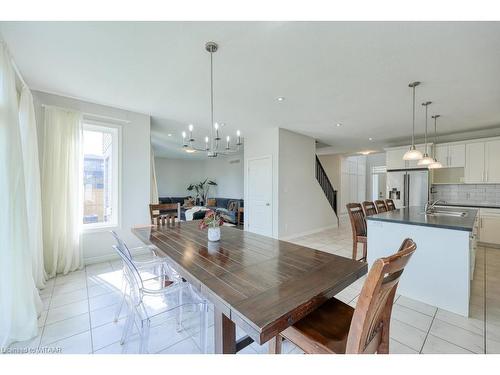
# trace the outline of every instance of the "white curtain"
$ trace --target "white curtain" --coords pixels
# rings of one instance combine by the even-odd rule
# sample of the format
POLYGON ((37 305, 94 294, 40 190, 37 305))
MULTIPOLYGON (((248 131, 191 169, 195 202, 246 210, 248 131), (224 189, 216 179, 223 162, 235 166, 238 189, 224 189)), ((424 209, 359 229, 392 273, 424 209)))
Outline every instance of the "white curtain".
POLYGON ((150 152, 151 158, 150 164, 151 166, 151 191, 150 196, 152 205, 153 204, 158 204, 159 202, 159 198, 157 182, 155 166, 155 161, 153 149, 151 147, 151 154, 150 152))
POLYGON ((0 39, 0 347, 5 347, 15 341, 22 341, 30 339, 38 334, 37 313, 41 306, 40 298, 33 279, 29 238, 27 234, 31 229, 26 203, 24 180, 22 149, 20 136, 18 104, 14 71, 8 51, 0 39))
POLYGON ((35 115, 32 95, 28 87, 24 86, 22 89, 19 104, 19 119, 24 171, 26 196, 26 202, 29 214, 29 226, 30 230, 28 231, 29 245, 32 255, 32 268, 35 285, 40 289, 44 288, 47 277, 44 267, 43 254, 42 221, 41 194, 40 179, 40 167, 39 163, 37 133, 35 115))
POLYGON ((44 118, 44 137, 42 175, 42 204, 44 255, 45 268, 49 277, 53 277, 57 272, 65 274, 83 267, 83 258, 80 243, 80 229, 82 221, 82 145, 82 134, 81 113, 52 107, 45 107, 44 118))

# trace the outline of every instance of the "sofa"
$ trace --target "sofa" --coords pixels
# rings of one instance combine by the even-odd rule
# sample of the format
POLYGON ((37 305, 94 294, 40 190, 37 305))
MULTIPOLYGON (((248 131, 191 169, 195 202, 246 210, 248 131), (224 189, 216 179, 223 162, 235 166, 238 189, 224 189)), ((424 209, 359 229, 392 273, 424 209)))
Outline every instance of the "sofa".
MULTIPOLYGON (((206 207, 220 213, 225 221, 233 224, 237 224, 238 214, 238 208, 243 206, 243 199, 221 198, 210 198, 208 203, 213 203, 213 200, 215 200, 215 205, 206 207), (234 207, 236 208, 232 211, 227 208, 230 206, 231 202, 235 202, 234 207)), ((182 207, 185 200, 190 197, 187 196, 183 197, 160 197, 158 202, 162 204, 169 203, 181 203, 181 216, 180 220, 186 221, 185 212, 186 208, 182 207)), ((193 216, 193 220, 200 220, 205 216, 205 212, 201 211, 199 212, 195 212, 193 216)), ((197 204, 199 203, 197 199, 197 204)))
POLYGON ((220 213, 225 221, 233 224, 237 224, 238 214, 238 208, 243 207, 244 205, 244 199, 222 198, 212 198, 208 199, 209 203, 214 203, 210 201, 215 200, 215 205, 211 205, 207 206, 209 208, 220 213), (228 210, 232 202, 236 203, 233 205, 234 209, 232 210, 228 210))

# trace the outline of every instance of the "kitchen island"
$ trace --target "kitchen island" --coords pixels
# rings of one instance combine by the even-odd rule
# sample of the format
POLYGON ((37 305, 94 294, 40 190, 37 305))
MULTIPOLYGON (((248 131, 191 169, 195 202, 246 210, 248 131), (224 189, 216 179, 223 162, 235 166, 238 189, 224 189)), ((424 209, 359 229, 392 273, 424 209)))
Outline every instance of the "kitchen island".
POLYGON ((465 316, 469 315, 470 281, 473 275, 475 258, 474 229, 476 222, 477 210, 473 209, 439 208, 434 213, 426 214, 423 207, 405 207, 396 210, 367 217, 368 243, 368 262, 369 268, 376 259, 392 254, 397 249, 405 238, 411 238, 417 243, 417 249, 402 276, 398 289, 398 293, 407 297, 465 316))

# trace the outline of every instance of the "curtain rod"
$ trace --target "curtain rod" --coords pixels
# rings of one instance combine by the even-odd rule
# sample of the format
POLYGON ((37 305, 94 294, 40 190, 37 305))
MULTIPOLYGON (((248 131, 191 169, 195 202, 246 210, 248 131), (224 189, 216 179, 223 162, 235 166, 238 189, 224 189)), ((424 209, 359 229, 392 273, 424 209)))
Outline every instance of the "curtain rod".
MULTIPOLYGON (((131 121, 129 120, 118 118, 102 115, 86 112, 80 112, 85 116, 99 118, 101 119, 108 120, 125 123, 130 123, 131 121)), ((75 110, 71 109, 58 106, 43 104, 40 105, 44 108, 50 107, 68 111, 69 110, 75 110)))

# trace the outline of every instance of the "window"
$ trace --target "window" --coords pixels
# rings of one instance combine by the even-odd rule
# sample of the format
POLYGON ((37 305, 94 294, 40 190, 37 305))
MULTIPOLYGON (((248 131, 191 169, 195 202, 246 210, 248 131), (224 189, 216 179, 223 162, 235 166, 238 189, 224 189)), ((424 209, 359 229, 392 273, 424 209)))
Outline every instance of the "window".
POLYGON ((119 145, 118 132, 117 128, 85 123, 83 129, 83 220, 84 228, 88 229, 93 228, 118 226, 118 165, 119 145))

